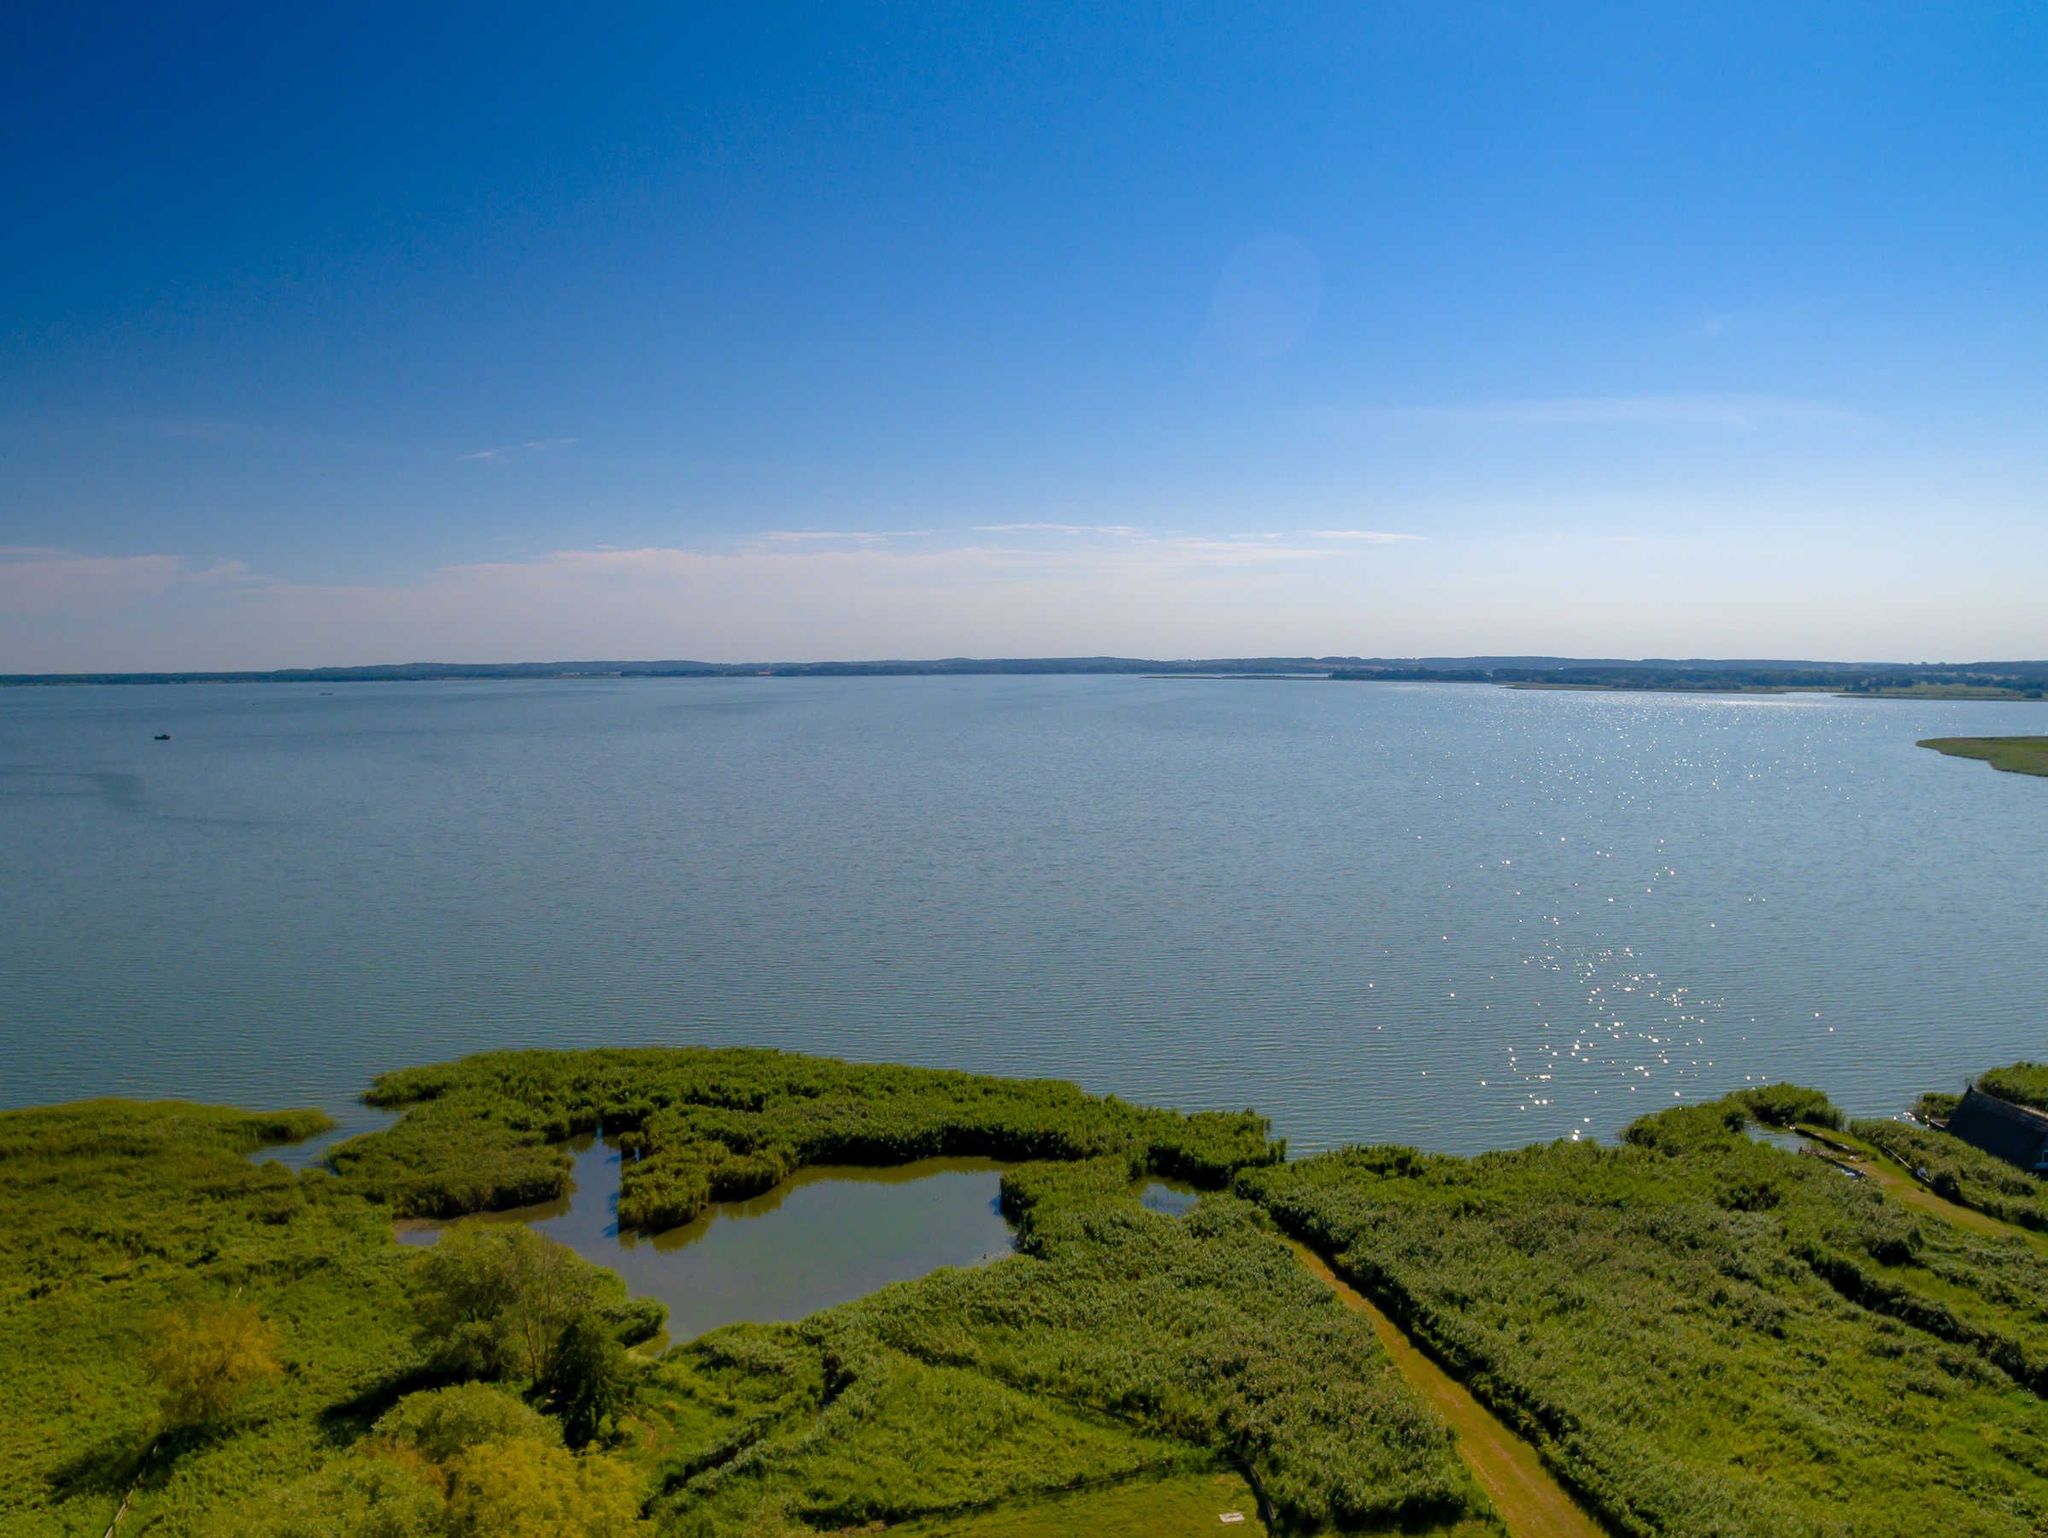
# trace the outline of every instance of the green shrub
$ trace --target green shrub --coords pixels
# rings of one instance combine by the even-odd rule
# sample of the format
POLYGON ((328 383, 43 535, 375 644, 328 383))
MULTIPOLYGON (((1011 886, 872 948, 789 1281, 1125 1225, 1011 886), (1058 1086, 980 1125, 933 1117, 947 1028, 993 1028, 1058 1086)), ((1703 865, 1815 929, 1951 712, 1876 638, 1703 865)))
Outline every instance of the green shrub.
POLYGON ((623 1286, 615 1275, 581 1258, 567 1247, 516 1224, 456 1225, 415 1259, 411 1284, 414 1325, 422 1345, 443 1372, 480 1377, 506 1377, 537 1384, 549 1375, 558 1343, 569 1324, 623 1300, 623 1286))
POLYGON ((444 1463, 481 1442, 525 1439, 557 1443, 563 1439, 558 1424, 506 1390, 482 1383, 466 1383, 410 1394, 376 1423, 376 1434, 414 1450, 432 1463, 444 1463))
POLYGON ((2048 1064, 2023 1061, 2006 1067, 1993 1069, 1979 1076, 1975 1082, 1978 1088, 1986 1093, 2016 1104, 2048 1110, 2048 1064))

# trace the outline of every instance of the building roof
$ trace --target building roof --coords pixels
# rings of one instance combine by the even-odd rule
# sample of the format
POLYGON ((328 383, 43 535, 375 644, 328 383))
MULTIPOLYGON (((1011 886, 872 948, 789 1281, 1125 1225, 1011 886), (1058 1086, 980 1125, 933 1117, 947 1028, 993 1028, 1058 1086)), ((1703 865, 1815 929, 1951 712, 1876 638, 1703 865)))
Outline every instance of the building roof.
POLYGON ((1992 1096, 1971 1085, 1948 1119, 1948 1131, 1985 1151, 2027 1170, 2036 1170, 2048 1162, 2048 1115, 1992 1096))

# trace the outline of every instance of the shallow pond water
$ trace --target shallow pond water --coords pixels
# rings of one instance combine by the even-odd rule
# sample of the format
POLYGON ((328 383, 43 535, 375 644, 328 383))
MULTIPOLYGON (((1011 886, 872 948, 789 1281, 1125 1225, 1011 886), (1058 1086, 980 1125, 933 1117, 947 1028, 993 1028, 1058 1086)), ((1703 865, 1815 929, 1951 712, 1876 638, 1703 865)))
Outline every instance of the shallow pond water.
POLYGON ((275 1163, 300 1171, 324 1167, 334 1147, 353 1138, 388 1128, 398 1120, 399 1112, 358 1104, 343 1109, 329 1129, 295 1141, 266 1144, 253 1151, 249 1156, 256 1163, 275 1163))
POLYGON ((1806 1140, 1797 1133, 1789 1130, 1751 1124, 1745 1129, 1750 1140, 1796 1154, 1803 1152, 1807 1146, 1806 1140))
POLYGON ((1199 1188, 1182 1181, 1155 1177, 1144 1181, 1138 1192, 1140 1204, 1148 1210, 1174 1217, 1182 1217, 1195 1206, 1201 1195, 1199 1188))
MULTIPOLYGON (((615 1147, 586 1136, 570 1144, 576 1155, 573 1192, 566 1199, 460 1220, 466 1222, 521 1221, 622 1275, 633 1295, 658 1299, 669 1307, 668 1333, 680 1342, 728 1323, 788 1321, 946 1266, 970 1266, 1013 1253, 1013 1234, 999 1210, 1000 1163, 983 1159, 929 1159, 894 1167, 813 1166, 757 1198, 715 1204, 691 1224, 650 1236, 619 1232, 616 1215, 621 1157, 615 1147)), ((448 1224, 410 1221, 399 1226, 405 1243, 432 1243, 448 1224)))

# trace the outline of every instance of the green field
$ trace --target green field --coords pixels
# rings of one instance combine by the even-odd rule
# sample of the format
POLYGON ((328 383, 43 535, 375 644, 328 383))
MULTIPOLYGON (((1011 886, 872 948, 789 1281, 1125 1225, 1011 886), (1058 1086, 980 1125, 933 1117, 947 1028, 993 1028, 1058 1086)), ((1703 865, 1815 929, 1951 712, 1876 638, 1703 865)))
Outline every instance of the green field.
POLYGON ((2039 1532, 2048 1507, 2048 1410, 2040 1395, 2048 1348, 2048 1256, 2021 1238, 1984 1235, 1913 1213, 1827 1163, 1752 1142, 1744 1128, 1751 1118, 1836 1120, 1822 1105, 1738 1099, 1646 1117, 1619 1148, 1567 1143, 1459 1160, 1397 1148, 1350 1149, 1244 1175, 1237 1183, 1371 1294, 1497 1413, 1536 1442, 1615 1533, 1711 1538, 1905 1538, 1928 1531, 2019 1538, 2039 1532))
POLYGON ((2009 772, 2036 775, 2048 775, 2048 736, 2012 736, 1977 738, 1938 738, 1921 740, 1917 745, 1951 756, 1971 758, 1989 763, 1993 768, 2009 772))
POLYGON ((1071 1518, 1109 1532, 1165 1531, 1236 1508, 1283 1531, 1499 1532, 1441 1422, 1405 1387, 1365 1323, 1338 1305, 1249 1203, 1218 1193, 1182 1220, 1141 1209, 1131 1183, 1143 1171, 1219 1184, 1280 1154, 1255 1115, 1180 1116, 1086 1096, 1070 1086, 874 1068, 762 1052, 503 1054, 384 1080, 379 1096, 411 1108, 394 1129, 343 1148, 338 1175, 249 1162, 259 1143, 314 1130, 317 1114, 264 1117, 198 1106, 103 1102, 0 1115, 0 1515, 0 1534, 102 1534, 125 1502, 121 1532, 301 1538, 330 1535, 792 1535, 884 1526, 922 1532, 1049 1533, 1071 1518), (643 1211, 667 1215, 816 1158, 904 1159, 965 1150, 1023 1158, 1003 1186, 1023 1253, 972 1271, 943 1271, 789 1326, 732 1326, 648 1360, 617 1348, 657 1325, 608 1276, 514 1226, 467 1230, 422 1253, 393 1242, 396 1211, 461 1211, 554 1187, 561 1162, 553 1141, 602 1120, 641 1154, 643 1211), (201 1421, 177 1411, 150 1364, 184 1320, 238 1318, 246 1310, 269 1368, 201 1421), (575 1330, 608 1365, 586 1435, 559 1384, 575 1330))
POLYGON ((260 1144, 314 1131, 323 1117, 104 1100, 0 1117, 0 1535, 136 1533, 265 1538, 740 1538, 874 1532, 990 1538, 1215 1531, 1547 1537, 1528 1511, 1571 1512, 1544 1465, 1614 1534, 1704 1538, 1902 1538, 1922 1532, 2032 1538, 2048 1518, 2048 1246, 2039 1184, 1925 1128, 1881 1122, 1826 1136, 1921 1163, 1945 1201, 1887 1164, 1879 1181, 1750 1140, 1748 1123, 1839 1125, 1818 1094, 1782 1087, 1645 1117, 1618 1147, 1568 1143, 1460 1159, 1376 1146, 1287 1163, 1255 1114, 1184 1116, 1085 1095, 1073 1088, 735 1050, 494 1054, 381 1079, 377 1098, 405 1111, 396 1126, 342 1147, 333 1173, 250 1161, 260 1144), (814 1162, 997 1154, 1017 1256, 899 1284, 790 1325, 736 1325, 657 1351, 658 1309, 625 1297, 616 1278, 514 1224, 461 1227, 424 1252, 393 1242, 398 1212, 463 1212, 559 1187, 562 1139, 600 1125, 633 1151, 624 1191, 650 1224, 814 1162), (1141 1208, 1133 1182, 1146 1174, 1190 1177, 1210 1193, 1179 1219, 1141 1208), (1287 1235, 1327 1257, 1363 1299, 1303 1266, 1287 1235), (1460 1451, 1495 1489, 1523 1480, 1504 1525, 1460 1451), (1472 1406, 1410 1343, 1477 1397, 1472 1406))

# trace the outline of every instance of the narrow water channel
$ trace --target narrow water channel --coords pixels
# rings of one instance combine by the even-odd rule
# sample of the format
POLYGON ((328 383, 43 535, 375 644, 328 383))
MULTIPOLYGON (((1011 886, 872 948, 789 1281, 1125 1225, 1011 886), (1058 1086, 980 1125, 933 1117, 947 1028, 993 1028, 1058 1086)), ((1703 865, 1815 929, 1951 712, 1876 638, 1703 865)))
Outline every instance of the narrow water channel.
MULTIPOLYGON (((984 1159, 930 1159, 894 1167, 812 1166, 759 1198, 715 1204, 692 1223, 651 1236, 620 1232, 616 1218, 621 1157, 615 1148, 587 1135, 570 1144, 576 1156, 573 1189, 566 1199, 456 1221, 525 1223, 622 1275, 631 1293, 666 1303, 670 1338, 680 1342, 735 1321, 784 1322, 867 1294, 888 1283, 920 1277, 942 1266, 970 1266, 1013 1253, 1013 1236, 999 1209, 1000 1163, 984 1159)), ((404 1243, 432 1243, 448 1224, 406 1221, 398 1229, 404 1243)))

